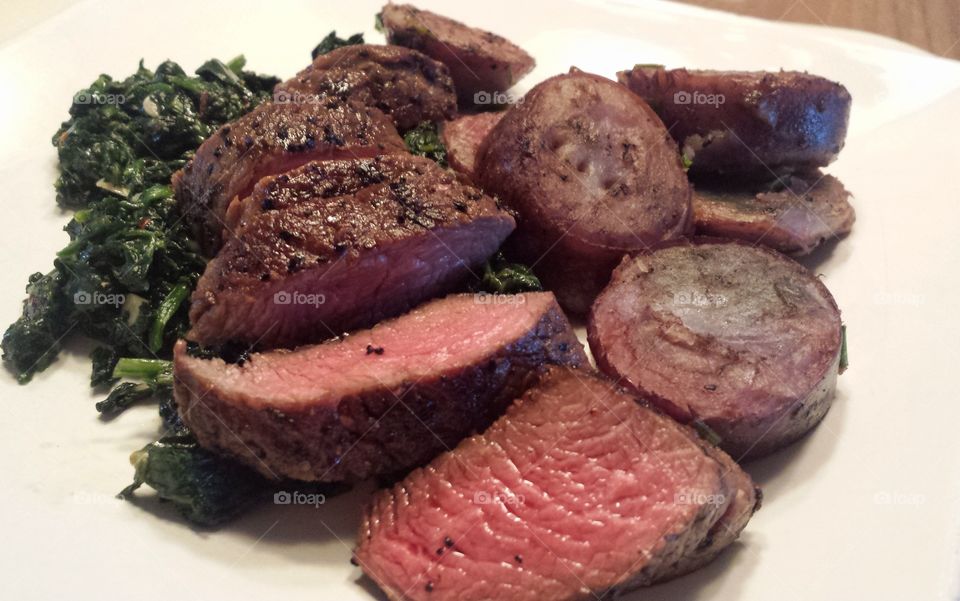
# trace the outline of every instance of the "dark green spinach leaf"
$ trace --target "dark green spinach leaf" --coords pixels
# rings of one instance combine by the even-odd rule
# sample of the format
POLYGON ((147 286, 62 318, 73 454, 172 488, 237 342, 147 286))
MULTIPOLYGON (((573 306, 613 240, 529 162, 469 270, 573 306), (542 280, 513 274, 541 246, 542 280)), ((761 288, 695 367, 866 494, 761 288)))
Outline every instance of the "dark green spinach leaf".
POLYGON ((543 290, 542 285, 530 267, 522 264, 508 262, 501 252, 497 252, 485 265, 482 277, 475 287, 479 291, 497 294, 513 294, 543 290))
POLYGON ((351 45, 364 44, 364 39, 363 34, 359 33, 352 35, 345 39, 337 37, 335 29, 329 33, 314 49, 311 53, 311 57, 315 59, 320 56, 338 48, 351 45))
POLYGON ((158 440, 131 454, 131 462, 135 468, 134 481, 119 494, 120 498, 129 498, 141 485, 146 484, 155 490, 160 498, 173 504, 187 520, 199 526, 214 527, 232 519, 251 503, 267 498, 270 485, 264 478, 242 465, 201 448, 191 434, 175 434, 158 440))
POLYGON ((404 134, 404 141, 411 153, 428 158, 436 162, 441 166, 447 168, 447 155, 446 150, 440 138, 437 124, 430 122, 423 122, 415 128, 409 131, 404 134))
MULTIPOLYGON (((29 381, 33 374, 46 368, 57 356, 65 339, 80 334, 98 341, 104 350, 93 356, 92 386, 107 383, 116 357, 169 357, 174 340, 188 327, 185 300, 206 264, 180 218, 169 182, 171 175, 189 160, 200 143, 224 123, 236 119, 269 97, 278 79, 244 71, 245 60, 240 56, 228 63, 210 59, 190 77, 175 62, 163 62, 154 72, 140 64, 135 74, 118 81, 104 74, 74 96, 69 118, 52 137, 60 160, 60 176, 56 182, 57 200, 62 207, 79 209, 66 227, 71 242, 56 256, 52 272, 30 276, 22 316, 6 330, 2 340, 3 359, 22 382, 29 381)), ((126 387, 116 399, 130 399, 131 387, 126 387)))

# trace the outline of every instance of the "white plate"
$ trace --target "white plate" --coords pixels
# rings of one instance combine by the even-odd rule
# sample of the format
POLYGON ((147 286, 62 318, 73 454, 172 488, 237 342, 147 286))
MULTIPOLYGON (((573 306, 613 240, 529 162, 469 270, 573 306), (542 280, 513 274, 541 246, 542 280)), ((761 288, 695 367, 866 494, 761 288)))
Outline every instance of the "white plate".
MULTIPOLYGON (((957 592, 960 500, 960 403, 957 398, 960 274, 960 184, 957 142, 960 138, 960 65, 873 35, 818 27, 776 24, 660 2, 527 2, 488 0, 467 4, 419 3, 505 35, 532 52, 540 63, 524 87, 574 65, 609 76, 638 62, 710 68, 805 69, 845 83, 854 97, 850 134, 841 158, 830 169, 854 192, 858 219, 852 235, 820 258, 818 270, 842 307, 849 334, 851 369, 841 378, 836 403, 823 424, 804 442, 747 468, 765 489, 765 503, 737 544, 705 570, 634 595, 633 599, 758 601, 951 599, 957 592)), ((340 498, 319 509, 268 505, 218 532, 198 534, 164 511, 159 516, 112 498, 132 477, 127 455, 157 435, 156 409, 138 406, 109 424, 99 422, 87 386, 88 362, 84 354, 65 354, 56 365, 23 388, 2 374, 0 538, 5 599, 115 598, 124 595, 144 599, 370 599, 372 588, 348 562, 362 493, 340 498)), ((150 4, 107 0, 81 3, 0 48, 0 173, 4 186, 0 316, 4 325, 17 317, 28 273, 47 270, 66 236, 58 231, 67 220, 54 203, 55 153, 48 140, 66 114, 71 96, 102 72, 120 76, 131 73, 142 56, 150 68, 169 56, 191 70, 209 57, 229 58, 245 52, 251 68, 287 77, 308 63, 310 49, 333 27, 343 34, 361 30, 377 42, 372 21, 378 2, 206 2, 174 0, 150 4)))

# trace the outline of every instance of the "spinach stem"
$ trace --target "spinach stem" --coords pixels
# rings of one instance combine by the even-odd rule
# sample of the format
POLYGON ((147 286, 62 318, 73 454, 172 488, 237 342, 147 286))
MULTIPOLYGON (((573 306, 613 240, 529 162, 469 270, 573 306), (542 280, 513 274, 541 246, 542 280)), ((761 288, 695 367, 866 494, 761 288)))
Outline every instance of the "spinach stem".
POLYGON ((169 384, 173 383, 172 365, 171 361, 156 359, 126 358, 120 358, 113 371, 113 378, 121 379, 137 380, 159 384, 169 384))
POLYGON ((155 353, 162 349, 164 338, 164 331, 168 322, 176 312, 190 292, 190 288, 185 283, 181 283, 173 287, 161 303, 156 312, 156 315, 151 327, 148 343, 150 350, 155 353))

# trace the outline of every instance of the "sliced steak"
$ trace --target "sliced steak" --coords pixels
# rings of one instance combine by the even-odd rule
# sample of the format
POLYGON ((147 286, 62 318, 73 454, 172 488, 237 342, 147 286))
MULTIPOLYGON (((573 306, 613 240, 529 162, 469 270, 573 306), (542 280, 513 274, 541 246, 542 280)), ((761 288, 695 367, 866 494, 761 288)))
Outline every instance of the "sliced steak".
POLYGON ((190 312, 192 329, 187 337, 210 346, 230 342, 266 348, 285 347, 322 340, 397 315, 423 301, 451 291, 478 269, 497 249, 514 228, 513 218, 477 189, 457 182, 456 176, 427 159, 406 154, 367 159, 311 163, 258 183, 250 197, 231 206, 229 220, 236 229, 217 257, 210 262, 195 291, 190 312))
POLYGON ((762 491, 754 483, 750 476, 724 451, 703 439, 691 429, 687 428, 688 435, 711 457, 721 464, 725 487, 728 492, 725 499, 727 503, 725 511, 717 522, 711 527, 703 541, 694 550, 689 550, 676 562, 665 566, 657 572, 657 581, 663 581, 689 573, 707 564, 719 555, 723 550, 736 541, 754 513, 760 508, 762 501, 762 491))
POLYGON ((454 118, 457 112, 456 95, 450 73, 446 66, 415 50, 398 46, 358 44, 342 47, 317 57, 311 65, 291 79, 276 85, 275 98, 298 102, 332 98, 343 100, 351 99, 381 110, 391 117, 401 133, 426 121, 437 122, 454 118))
POLYGON ((481 185, 488 193, 496 195, 518 213, 518 232, 510 241, 510 251, 534 267, 546 287, 554 291, 563 307, 574 313, 585 314, 624 253, 640 251, 660 241, 688 233, 692 227, 691 190, 676 148, 660 120, 638 96, 602 77, 577 71, 549 79, 533 88, 521 103, 507 111, 481 148, 478 163, 481 185))
POLYGON ((375 497, 362 522, 355 556, 362 569, 394 600, 519 601, 608 599, 623 591, 678 575, 704 561, 701 549, 732 541, 747 522, 742 517, 730 524, 735 530, 710 538, 744 489, 751 498, 750 478, 718 450, 707 450, 685 427, 644 406, 596 375, 552 367, 542 381, 518 400, 485 433, 470 438, 375 497))
POLYGON ((761 186, 732 186, 728 188, 712 188, 708 186, 698 186, 694 194, 694 215, 697 234, 738 239, 770 247, 785 253, 797 255, 808 254, 825 241, 838 238, 850 232, 855 220, 855 212, 849 201, 850 194, 835 177, 816 171, 810 173, 782 176, 772 184, 761 186))
POLYGON ((638 66, 618 74, 620 81, 649 102, 686 153, 694 155, 690 173, 692 177, 729 175, 769 179, 771 175, 798 170, 809 170, 824 166, 834 160, 844 144, 852 98, 844 86, 815 75, 791 71, 769 72, 740 72, 675 69, 671 70, 656 66, 638 66))
POLYGON ((389 43, 416 49, 446 65, 450 70, 461 104, 466 106, 490 104, 495 95, 508 89, 534 68, 535 60, 517 45, 495 34, 468 26, 458 21, 427 11, 418 9, 410 4, 389 4, 384 6, 380 15, 389 43))
POLYGON ((222 245, 223 219, 229 202, 236 197, 246 197, 260 178, 279 173, 314 160, 337 158, 370 157, 393 152, 406 152, 406 148, 390 120, 377 109, 333 99, 328 103, 266 103, 235 121, 222 127, 199 147, 194 158, 173 176, 173 185, 180 208, 196 239, 207 254, 213 255, 222 245))
POLYGON ((585 354, 551 293, 534 293, 516 296, 458 295, 428 303, 406 315, 336 341, 294 350, 253 354, 238 364, 191 356, 182 340, 174 350, 175 395, 181 415, 204 447, 234 456, 267 476, 312 481, 361 480, 375 475, 393 474, 426 462, 470 433, 485 428, 530 384, 534 371, 544 364, 585 365, 585 354))
POLYGON ((471 181, 478 181, 478 174, 476 170, 477 154, 483 142, 492 129, 499 123, 503 116, 504 112, 486 112, 473 115, 462 116, 455 120, 443 124, 441 132, 441 138, 447 153, 447 160, 451 168, 464 175, 471 181))
POLYGON ((797 263, 776 252, 737 241, 698 239, 667 243, 651 252, 625 258, 592 308, 588 324, 588 341, 601 370, 642 394, 679 421, 705 424, 722 438, 721 447, 736 459, 760 457, 793 442, 815 426, 826 415, 834 395, 841 344, 841 316, 831 295, 818 278, 797 263))

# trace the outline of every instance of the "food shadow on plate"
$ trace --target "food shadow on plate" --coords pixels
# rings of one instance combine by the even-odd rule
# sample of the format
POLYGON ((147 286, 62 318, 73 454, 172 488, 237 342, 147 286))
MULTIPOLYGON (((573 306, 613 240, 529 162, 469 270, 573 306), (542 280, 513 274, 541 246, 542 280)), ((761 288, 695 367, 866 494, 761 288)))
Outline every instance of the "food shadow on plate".
POLYGON ((389 599, 386 595, 376 584, 372 579, 361 573, 352 581, 356 586, 364 590, 372 601, 389 601, 389 599))
MULTIPOLYGON (((299 503, 282 503, 267 501, 253 508, 234 523, 226 525, 225 529, 247 536, 252 540, 261 539, 258 548, 287 555, 291 558, 305 560, 302 551, 292 550, 299 544, 318 544, 333 541, 341 548, 344 562, 348 562, 352 553, 353 543, 360 524, 362 512, 375 489, 372 482, 357 484, 348 491, 328 497, 321 504, 299 503), (269 536, 263 535, 269 528, 269 536)), ((292 493, 296 491, 288 490, 283 492, 292 493)))
POLYGON ((738 541, 730 545, 715 559, 705 566, 691 573, 669 581, 649 587, 641 588, 626 594, 622 597, 623 601, 689 601, 717 599, 719 593, 723 593, 725 599, 736 599, 740 597, 741 583, 746 581, 749 575, 763 561, 756 549, 756 541, 750 539, 749 526, 738 541))
POLYGON ((848 245, 842 244, 848 236, 841 236, 832 238, 823 242, 808 255, 793 257, 796 261, 806 267, 811 271, 815 272, 829 261, 835 258, 838 261, 842 262, 847 260, 852 252, 848 245), (834 257, 835 252, 837 256, 834 257))
MULTIPOLYGON (((633 592, 623 597, 625 601, 685 601, 715 599, 721 592, 725 598, 739 598, 741 582, 745 582, 751 572, 763 563, 761 537, 753 535, 749 524, 737 541, 725 550, 713 561, 699 570, 671 581, 633 592)), ((847 396, 839 389, 826 419, 830 421, 826 428, 822 422, 805 437, 788 447, 761 459, 745 463, 744 468, 764 492, 763 504, 776 504, 781 485, 794 487, 799 479, 805 479, 815 474, 834 452, 845 417, 847 396)))
MULTIPOLYGON (((368 482, 356 485, 348 491, 326 498, 323 503, 314 505, 308 503, 286 504, 268 501, 259 505, 225 528, 257 540, 271 527, 270 534, 261 540, 260 545, 264 545, 272 551, 287 553, 287 548, 300 543, 323 543, 331 540, 342 544, 344 561, 349 561, 363 510, 374 491, 374 485, 368 482)), ((295 558, 299 554, 295 552, 288 555, 295 558)), ((296 492, 288 489, 288 493, 296 492)))
MULTIPOLYGON (((815 427, 801 439, 787 447, 765 457, 745 463, 743 467, 751 476, 757 486, 764 490, 764 503, 775 503, 779 485, 784 484, 794 487, 799 481, 805 479, 819 472, 820 467, 826 464, 837 446, 845 420, 848 398, 842 388, 838 388, 830 409, 822 422, 815 427)), ((843 384, 841 375, 839 386, 843 384)))
MULTIPOLYGON (((374 490, 373 483, 362 483, 343 493, 331 496, 316 505, 305 502, 275 502, 269 499, 251 507, 235 520, 214 528, 197 527, 186 520, 172 504, 164 502, 154 495, 146 494, 131 497, 130 502, 146 514, 144 518, 167 530, 166 526, 173 526, 172 534, 181 535, 187 529, 192 536, 206 542, 219 537, 236 539, 252 551, 248 554, 253 561, 288 562, 311 565, 348 565, 350 560, 363 509, 374 490)), ((193 544, 190 549, 233 565, 237 559, 222 555, 220 545, 193 544)), ((286 492, 294 493, 290 487, 286 492)))

